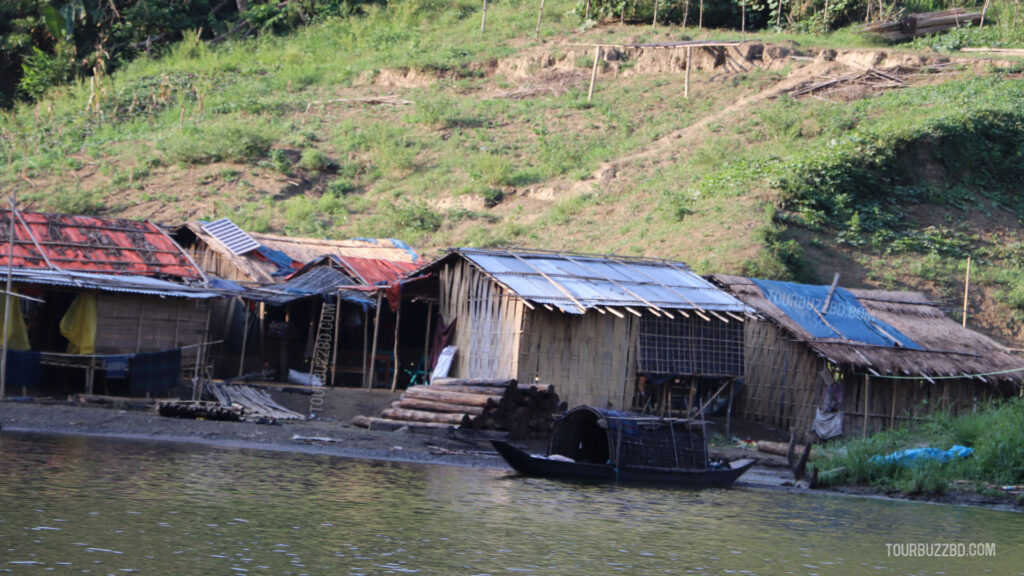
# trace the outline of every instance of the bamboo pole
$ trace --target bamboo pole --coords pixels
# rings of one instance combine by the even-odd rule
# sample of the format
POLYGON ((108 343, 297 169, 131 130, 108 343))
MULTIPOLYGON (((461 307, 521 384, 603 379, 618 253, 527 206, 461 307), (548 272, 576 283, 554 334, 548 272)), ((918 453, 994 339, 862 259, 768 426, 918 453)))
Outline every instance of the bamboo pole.
POLYGON ((988 8, 990 4, 990 0, 985 0, 982 11, 981 18, 979 24, 979 28, 984 27, 986 15, 988 8))
POLYGON ((379 333, 380 318, 383 293, 378 290, 377 299, 377 307, 375 315, 373 341, 370 353, 369 364, 369 369, 366 378, 366 388, 372 388, 373 384, 373 371, 375 366, 379 333))
POLYGON ((699 7, 698 32, 702 30, 703 19, 704 5, 704 0, 700 0, 699 7))
POLYGON ((240 378, 244 373, 244 364, 246 353, 248 330, 248 308, 243 298, 239 298, 239 300, 243 306, 243 328, 238 375, 240 378))
POLYGON ((486 16, 487 6, 487 0, 483 0, 483 5, 480 31, 483 33, 485 29, 486 16))
MULTIPOLYGON (((202 392, 203 385, 200 379, 200 368, 202 361, 206 354, 206 346, 197 346, 196 365, 194 371, 193 400, 201 400, 202 392)), ((212 313, 212 308, 207 301, 207 312, 205 326, 203 334, 204 339, 208 337, 210 324, 212 313)))
POLYGON ((963 306, 962 326, 966 327, 968 301, 970 277, 970 268, 971 258, 968 254, 964 293, 963 306))
POLYGON ((870 375, 865 374, 864 403, 864 417, 862 427, 862 438, 866 438, 868 426, 869 408, 870 384, 870 375))
POLYGON ((362 387, 366 387, 368 363, 369 329, 369 314, 368 309, 364 309, 364 315, 363 322, 364 326, 363 335, 363 350, 361 367, 362 369, 362 387))
MULTIPOLYGON (((314 380, 316 371, 317 357, 317 346, 319 342, 321 334, 321 330, 323 325, 325 306, 322 302, 319 318, 315 320, 317 328, 312 339, 311 354, 309 368, 309 376, 307 380, 307 386, 314 386, 314 380)), ((311 319, 318 318, 311 313, 311 319)), ((325 384, 322 380, 320 386, 325 384)))
POLYGON ((9 236, 8 251, 8 268, 6 282, 5 304, 3 317, 2 342, 2 356, 0 356, 0 402, 4 398, 6 387, 6 375, 8 348, 9 326, 13 270, 14 221, 14 213, 16 196, 12 194, 9 198, 10 210, 9 216, 10 224, 8 232, 9 236))
POLYGON ((746 0, 741 0, 741 39, 745 40, 745 35, 746 13, 746 0))
POLYGON ((340 331, 341 319, 341 301, 340 288, 336 294, 337 300, 337 305, 335 315, 335 323, 334 338, 332 344, 331 369, 331 379, 330 386, 333 388, 336 382, 336 377, 337 355, 340 331))
POLYGON ((651 26, 653 27, 656 26, 657 22, 658 13, 659 5, 659 0, 655 0, 654 8, 654 12, 651 26))
POLYGON ((545 2, 545 0, 541 0, 535 33, 535 38, 539 38, 539 32, 543 13, 545 2))
POLYGON ((393 363, 394 369, 390 391, 394 392, 396 388, 400 366, 399 363, 399 333, 402 305, 400 296, 397 309, 394 334, 393 357, 393 363))
POLYGON ((592 95, 593 93, 597 75, 598 66, 600 58, 601 47, 599 46, 595 48, 594 62, 592 67, 592 71, 588 93, 587 103, 591 102, 592 95))
POLYGON ((684 87, 684 99, 689 99, 690 77, 690 72, 692 65, 692 48, 688 46, 687 49, 687 57, 685 78, 684 87))
POLYGON ((428 303, 425 343, 424 360, 423 370, 424 372, 423 382, 429 385, 428 375, 430 372, 430 358, 432 350, 431 336, 432 324, 433 302, 428 303))

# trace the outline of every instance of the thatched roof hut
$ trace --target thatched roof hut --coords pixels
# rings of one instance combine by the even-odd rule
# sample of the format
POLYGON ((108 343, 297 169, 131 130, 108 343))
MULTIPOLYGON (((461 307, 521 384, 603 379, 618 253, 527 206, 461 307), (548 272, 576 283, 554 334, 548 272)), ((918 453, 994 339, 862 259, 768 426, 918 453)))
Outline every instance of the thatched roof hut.
POLYGON ((1010 353, 1004 346, 949 319, 936 304, 920 293, 836 288, 832 292, 842 308, 821 314, 825 300, 810 295, 828 296, 830 287, 769 282, 737 276, 715 275, 711 280, 753 308, 764 318, 747 324, 745 371, 746 389, 744 405, 749 417, 807 431, 815 416, 814 408, 824 408, 830 391, 844 413, 844 432, 863 432, 892 425, 912 415, 923 400, 955 411, 969 407, 985 398, 1015 393, 1024 381, 1024 360, 1010 353))

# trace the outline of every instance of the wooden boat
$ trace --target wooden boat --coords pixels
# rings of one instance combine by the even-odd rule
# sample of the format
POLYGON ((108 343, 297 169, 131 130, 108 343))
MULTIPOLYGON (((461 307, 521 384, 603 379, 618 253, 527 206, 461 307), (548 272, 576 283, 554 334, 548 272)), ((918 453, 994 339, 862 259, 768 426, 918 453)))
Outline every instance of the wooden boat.
POLYGON ((726 487, 732 484, 755 463, 749 459, 727 462, 708 459, 702 425, 689 420, 647 417, 636 414, 580 406, 569 411, 555 426, 546 455, 531 455, 503 441, 492 441, 492 445, 513 469, 525 476, 581 480, 653 483, 685 487, 726 487))

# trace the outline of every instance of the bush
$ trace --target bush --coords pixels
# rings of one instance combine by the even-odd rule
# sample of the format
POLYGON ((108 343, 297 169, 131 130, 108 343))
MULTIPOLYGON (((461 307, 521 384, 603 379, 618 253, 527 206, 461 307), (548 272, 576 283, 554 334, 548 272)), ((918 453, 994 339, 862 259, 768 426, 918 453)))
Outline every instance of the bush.
POLYGON ((187 126, 183 129, 172 132, 158 142, 158 148, 162 151, 173 161, 186 164, 201 164, 224 161, 231 162, 251 162, 266 156, 276 138, 275 132, 264 124, 233 115, 210 125, 187 126))
POLYGON ((314 148, 305 148, 302 152, 299 164, 300 167, 309 171, 323 172, 329 170, 334 164, 327 155, 318 149, 314 148))

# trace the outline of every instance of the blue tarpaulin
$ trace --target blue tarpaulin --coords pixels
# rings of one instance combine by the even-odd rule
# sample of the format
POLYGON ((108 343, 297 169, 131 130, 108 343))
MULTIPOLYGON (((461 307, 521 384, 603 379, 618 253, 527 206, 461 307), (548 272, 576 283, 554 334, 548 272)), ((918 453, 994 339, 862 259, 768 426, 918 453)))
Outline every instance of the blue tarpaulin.
POLYGON ((954 445, 948 450, 943 450, 935 448, 918 448, 899 451, 883 456, 874 456, 869 460, 874 463, 886 463, 913 464, 918 462, 931 460, 941 462, 946 462, 958 458, 965 458, 969 456, 973 453, 973 449, 959 445, 954 445))
POLYGON ((836 287, 825 314, 819 316, 829 292, 830 286, 809 285, 758 279, 752 279, 761 289, 765 297, 816 339, 844 339, 883 347, 901 347, 917 350, 924 349, 889 324, 871 315, 851 292, 841 287, 836 287), (823 316, 827 322, 821 321, 823 316))

